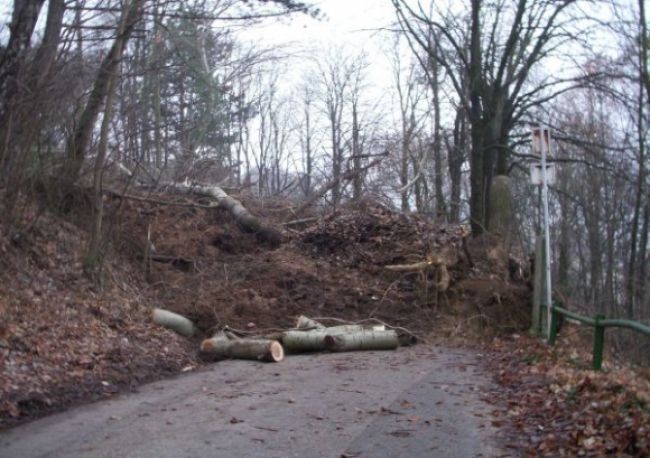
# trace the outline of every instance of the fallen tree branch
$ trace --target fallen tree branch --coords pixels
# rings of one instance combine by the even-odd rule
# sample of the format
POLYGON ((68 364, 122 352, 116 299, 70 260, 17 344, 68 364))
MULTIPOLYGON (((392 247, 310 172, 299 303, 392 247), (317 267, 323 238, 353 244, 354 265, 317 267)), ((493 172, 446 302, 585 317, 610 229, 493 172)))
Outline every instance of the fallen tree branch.
POLYGON ((244 230, 255 234, 263 241, 274 247, 279 246, 282 240, 282 236, 280 232, 273 228, 264 225, 258 218, 253 215, 242 205, 240 201, 227 194, 223 189, 218 186, 208 186, 180 183, 168 183, 167 186, 180 191, 191 193, 204 197, 208 197, 213 199, 218 203, 219 207, 227 210, 244 230))

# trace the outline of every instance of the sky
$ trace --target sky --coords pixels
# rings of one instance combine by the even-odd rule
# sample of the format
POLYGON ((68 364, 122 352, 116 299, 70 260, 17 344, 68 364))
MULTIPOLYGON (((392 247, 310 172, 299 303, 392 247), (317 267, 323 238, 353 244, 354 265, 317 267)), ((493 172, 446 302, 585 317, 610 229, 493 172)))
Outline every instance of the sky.
POLYGON ((322 11, 322 18, 314 19, 305 15, 293 15, 290 20, 270 21, 265 25, 258 27, 250 31, 251 37, 259 37, 262 43, 290 43, 315 44, 319 43, 328 44, 350 44, 358 47, 373 46, 380 42, 381 38, 377 36, 376 29, 388 26, 394 19, 393 9, 390 0, 321 0, 310 2, 322 11))
POLYGON ((366 52, 368 64, 366 97, 376 100, 381 99, 381 104, 387 107, 391 105, 391 101, 387 99, 388 90, 395 83, 390 60, 388 56, 392 46, 391 34, 385 30, 396 20, 391 0, 313 0, 308 2, 314 5, 322 12, 318 20, 303 14, 295 14, 280 20, 270 20, 258 25, 241 30, 238 35, 241 39, 261 47, 286 47, 287 52, 293 55, 287 63, 288 71, 284 73, 288 82, 287 87, 291 87, 298 82, 308 64, 307 59, 324 57, 332 50, 341 50, 351 56, 366 52))

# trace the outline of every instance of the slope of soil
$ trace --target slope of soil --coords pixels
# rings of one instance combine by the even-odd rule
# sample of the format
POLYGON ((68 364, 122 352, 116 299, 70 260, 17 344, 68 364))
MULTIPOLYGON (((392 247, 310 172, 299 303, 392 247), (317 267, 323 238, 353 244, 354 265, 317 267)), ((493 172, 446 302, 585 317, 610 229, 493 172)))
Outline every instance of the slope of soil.
POLYGON ((85 232, 61 219, 45 215, 38 220, 32 231, 15 243, 0 242, 0 374, 0 428, 80 402, 108 397, 125 388, 134 387, 144 382, 177 372, 191 363, 192 348, 187 341, 166 330, 155 327, 150 321, 150 302, 137 287, 140 274, 119 256, 106 263, 104 288, 100 290, 83 275, 81 255, 87 242, 85 232))

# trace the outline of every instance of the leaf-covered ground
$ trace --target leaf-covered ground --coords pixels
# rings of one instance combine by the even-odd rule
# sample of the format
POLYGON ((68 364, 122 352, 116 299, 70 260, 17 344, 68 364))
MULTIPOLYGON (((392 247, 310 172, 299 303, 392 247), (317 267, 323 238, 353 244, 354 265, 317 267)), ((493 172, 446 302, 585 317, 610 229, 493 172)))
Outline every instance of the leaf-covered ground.
POLYGON ((541 340, 528 336, 514 336, 496 339, 491 346, 487 359, 489 366, 495 374, 496 384, 488 399, 495 406, 496 416, 495 425, 505 429, 508 447, 529 456, 650 456, 650 381, 639 372, 627 367, 605 363, 603 372, 590 370, 589 340, 579 338, 567 327, 567 337, 561 338, 555 347, 550 347, 541 340))

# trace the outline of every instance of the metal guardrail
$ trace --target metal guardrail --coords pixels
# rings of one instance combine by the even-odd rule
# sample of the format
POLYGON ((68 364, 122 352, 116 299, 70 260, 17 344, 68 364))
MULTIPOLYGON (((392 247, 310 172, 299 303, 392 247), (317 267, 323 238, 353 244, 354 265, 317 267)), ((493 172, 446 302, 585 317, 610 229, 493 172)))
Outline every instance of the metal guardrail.
POLYGON ((554 345, 557 338, 558 328, 560 315, 564 316, 585 325, 594 327, 593 358, 592 364, 594 370, 600 370, 602 367, 605 329, 609 327, 615 327, 631 329, 646 335, 650 336, 650 326, 637 321, 624 319, 608 319, 602 315, 597 315, 593 318, 585 317, 564 308, 555 303, 551 309, 551 316, 550 329, 548 341, 550 345, 554 345))

